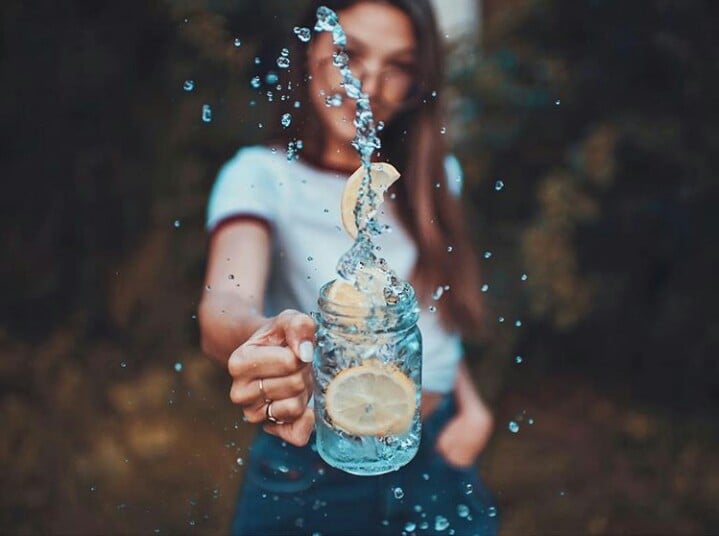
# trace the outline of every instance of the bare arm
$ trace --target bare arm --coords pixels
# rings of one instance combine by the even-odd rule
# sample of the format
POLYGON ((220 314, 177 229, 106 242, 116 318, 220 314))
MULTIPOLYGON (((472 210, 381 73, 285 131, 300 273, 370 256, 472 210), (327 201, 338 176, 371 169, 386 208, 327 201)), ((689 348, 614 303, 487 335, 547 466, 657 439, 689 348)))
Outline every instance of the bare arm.
POLYGON ((269 319, 261 314, 270 266, 270 232, 266 223, 250 218, 243 218, 228 223, 214 233, 210 243, 208 264, 203 295, 199 308, 199 318, 203 351, 227 368, 232 380, 230 395, 232 402, 239 405, 248 421, 254 423, 265 422, 264 430, 298 446, 306 445, 314 424, 314 414, 307 406, 312 388, 311 362, 315 327, 314 321, 307 315, 288 309, 269 319), (268 422, 271 405, 273 421, 268 422))
POLYGON ((463 360, 459 365, 459 369, 455 384, 455 396, 458 408, 457 414, 448 422, 438 439, 436 447, 440 454, 451 464, 457 466, 468 466, 473 463, 489 441, 493 428, 493 418, 489 409, 482 400, 474 385, 467 364, 463 360))
POLYGON ((205 353, 224 366, 233 351, 246 341, 267 320, 262 314, 262 306, 270 265, 271 236, 268 226, 263 222, 250 218, 243 218, 227 223, 216 231, 211 238, 203 295, 198 310, 202 348, 205 353))

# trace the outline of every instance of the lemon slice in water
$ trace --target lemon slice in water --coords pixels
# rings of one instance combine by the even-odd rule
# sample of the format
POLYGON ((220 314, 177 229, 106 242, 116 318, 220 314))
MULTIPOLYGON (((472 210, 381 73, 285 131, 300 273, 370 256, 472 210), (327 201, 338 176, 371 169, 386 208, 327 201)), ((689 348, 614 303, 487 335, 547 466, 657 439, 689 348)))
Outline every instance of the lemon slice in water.
POLYGON ((354 435, 382 436, 389 434, 401 434, 407 431, 411 425, 416 408, 416 393, 413 381, 394 366, 385 364, 376 359, 370 359, 361 365, 342 370, 328 385, 325 398, 325 406, 334 426, 354 435))
MULTIPOLYGON (((357 238, 358 230, 355 220, 354 211, 358 199, 360 187, 365 174, 365 168, 361 165, 348 179, 345 185, 341 199, 341 215, 343 226, 352 239, 357 238)), ((377 209, 382 202, 386 191, 400 176, 395 167, 387 163, 372 163, 370 167, 370 186, 377 196, 377 209)), ((370 211, 362 216, 363 221, 375 215, 376 211, 370 211)))

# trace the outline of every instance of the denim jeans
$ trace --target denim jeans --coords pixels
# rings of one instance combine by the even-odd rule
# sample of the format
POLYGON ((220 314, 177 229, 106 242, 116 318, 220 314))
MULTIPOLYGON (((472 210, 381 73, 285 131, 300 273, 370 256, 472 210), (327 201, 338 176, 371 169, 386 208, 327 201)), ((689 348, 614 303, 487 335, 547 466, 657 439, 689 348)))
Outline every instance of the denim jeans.
POLYGON ((495 535, 499 526, 498 511, 494 499, 479 479, 476 467, 457 468, 447 463, 435 450, 436 440, 441 429, 456 412, 453 394, 444 396, 435 410, 423 423, 419 452, 411 462, 397 471, 377 476, 354 476, 328 466, 314 450, 314 435, 306 447, 297 448, 261 431, 251 447, 250 457, 232 525, 232 535, 281 535, 310 534, 333 535, 385 535, 416 534, 495 535))

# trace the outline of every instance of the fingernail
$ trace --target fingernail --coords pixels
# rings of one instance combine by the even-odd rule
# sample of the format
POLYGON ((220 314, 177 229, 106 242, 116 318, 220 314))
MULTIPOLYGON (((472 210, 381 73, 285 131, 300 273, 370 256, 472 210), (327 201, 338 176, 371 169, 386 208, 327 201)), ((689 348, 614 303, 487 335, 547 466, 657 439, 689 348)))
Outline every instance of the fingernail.
POLYGON ((303 341, 299 346, 299 356, 302 361, 307 363, 312 362, 313 356, 313 352, 314 350, 312 342, 308 341, 303 341))

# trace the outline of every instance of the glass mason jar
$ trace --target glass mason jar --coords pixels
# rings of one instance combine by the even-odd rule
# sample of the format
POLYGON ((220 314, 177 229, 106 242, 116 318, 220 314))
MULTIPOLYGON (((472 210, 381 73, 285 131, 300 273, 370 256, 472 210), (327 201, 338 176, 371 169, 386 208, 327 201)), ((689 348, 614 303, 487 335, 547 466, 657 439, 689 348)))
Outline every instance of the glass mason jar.
POLYGON ((421 433, 420 411, 421 393, 421 335, 417 324, 419 309, 411 286, 406 296, 396 303, 370 308, 349 306, 331 301, 327 296, 332 281, 322 287, 318 301, 319 313, 314 314, 317 325, 317 344, 313 361, 314 385, 314 408, 316 424, 316 444, 319 454, 329 465, 355 475, 376 475, 396 470, 409 462, 417 454, 421 433))

